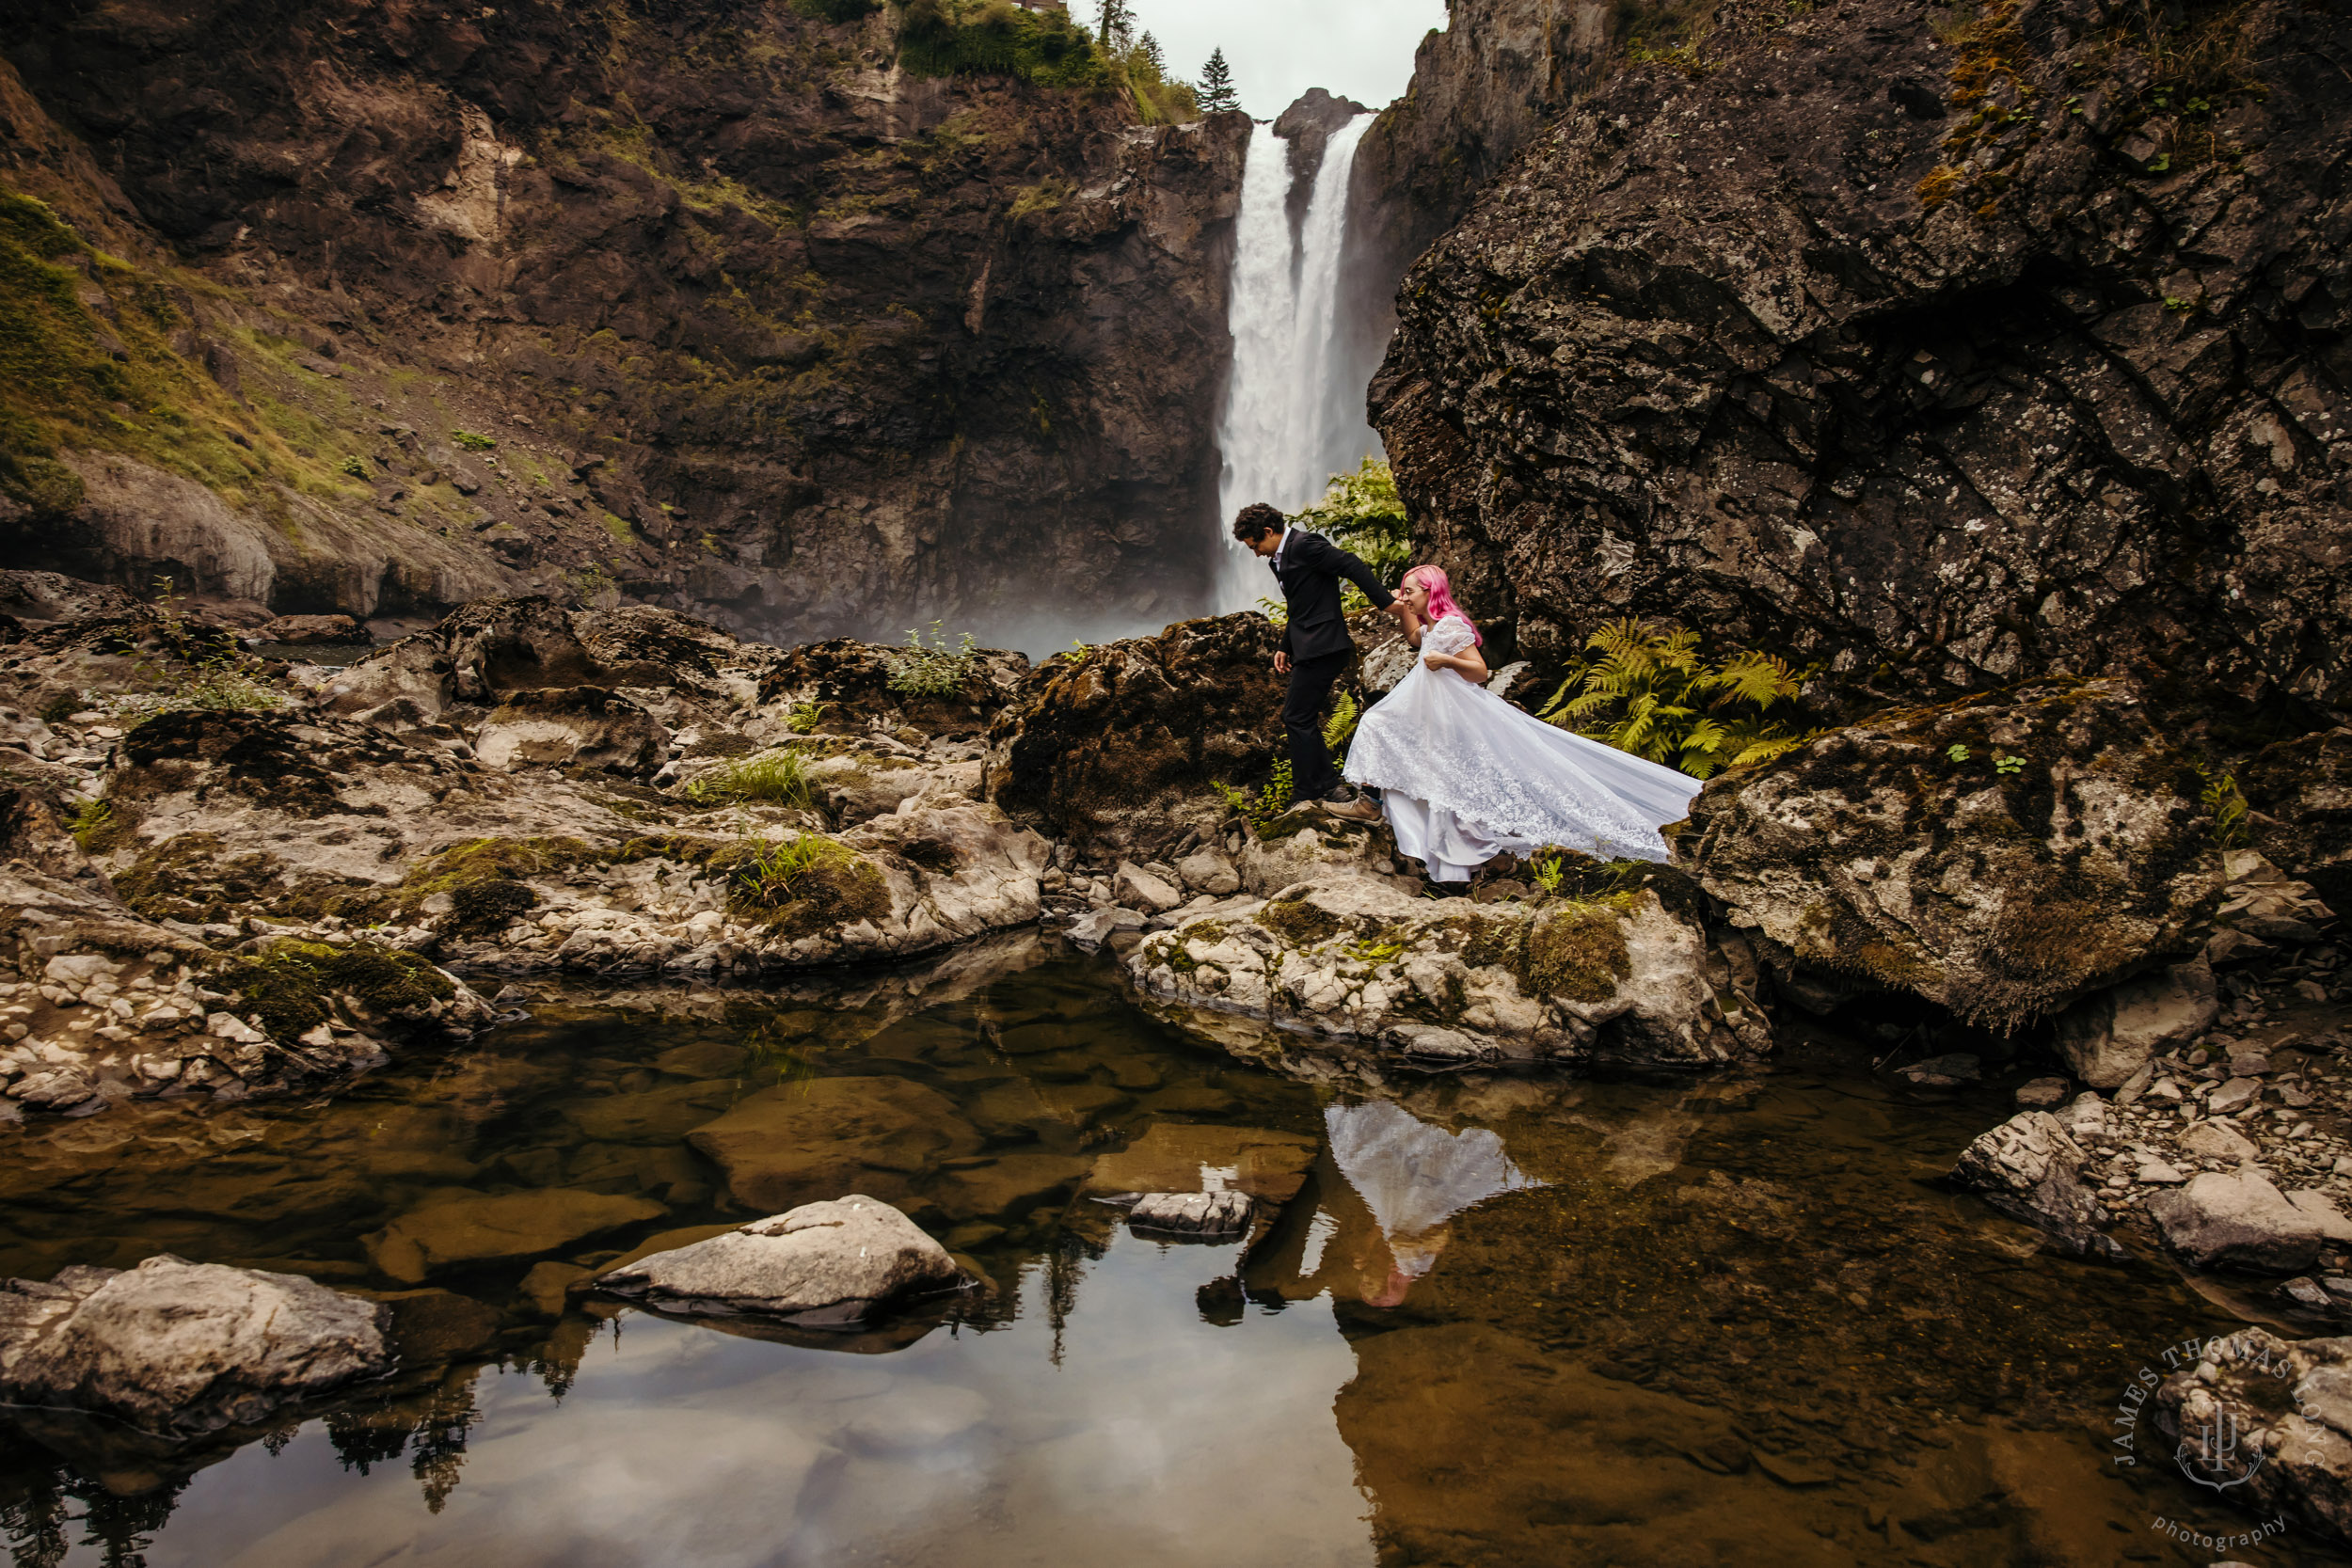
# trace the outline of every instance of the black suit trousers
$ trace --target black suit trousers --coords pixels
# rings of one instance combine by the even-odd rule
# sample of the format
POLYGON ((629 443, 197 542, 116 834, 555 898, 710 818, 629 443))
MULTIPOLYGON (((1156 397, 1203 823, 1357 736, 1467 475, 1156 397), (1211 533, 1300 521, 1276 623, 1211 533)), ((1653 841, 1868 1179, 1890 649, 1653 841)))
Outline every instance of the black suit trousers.
POLYGON ((1333 766, 1321 734, 1321 714, 1335 683, 1345 671, 1353 654, 1353 649, 1293 660, 1282 714, 1293 774, 1294 800, 1300 801, 1314 800, 1339 787, 1343 782, 1333 766))

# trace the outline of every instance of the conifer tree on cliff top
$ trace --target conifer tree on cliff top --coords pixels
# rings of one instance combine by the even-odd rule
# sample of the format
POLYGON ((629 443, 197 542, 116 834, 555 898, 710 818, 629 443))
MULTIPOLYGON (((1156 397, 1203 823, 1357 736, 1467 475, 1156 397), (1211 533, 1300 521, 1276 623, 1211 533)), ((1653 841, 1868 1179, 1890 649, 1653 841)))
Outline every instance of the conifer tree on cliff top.
POLYGON ((1111 52, 1121 51, 1130 46, 1134 37, 1135 25, 1134 14, 1126 0, 1101 0, 1099 38, 1105 50, 1111 52))
POLYGON ((1199 103, 1203 114, 1238 109, 1240 105, 1237 92, 1232 84, 1230 71, 1220 46, 1216 48, 1203 68, 1199 103))

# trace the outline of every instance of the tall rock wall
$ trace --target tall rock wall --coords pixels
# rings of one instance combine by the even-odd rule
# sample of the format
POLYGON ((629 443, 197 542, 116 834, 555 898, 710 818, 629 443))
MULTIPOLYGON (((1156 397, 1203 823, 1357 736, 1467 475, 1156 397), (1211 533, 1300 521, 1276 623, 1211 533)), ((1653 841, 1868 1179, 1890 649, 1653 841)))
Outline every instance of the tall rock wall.
POLYGON ((487 591, 607 584, 776 638, 898 631, 914 614, 1005 639, 1048 602, 1064 624, 1153 626, 1192 608, 1215 537, 1214 406, 1228 354, 1225 295, 1245 119, 1141 126, 1125 101, 991 76, 918 79, 896 64, 894 8, 830 24, 859 7, 680 0, 586 8, 536 0, 489 8, 437 0, 178 0, 133 8, 27 0, 0 22, 0 183, 45 201, 65 228, 30 235, 46 357, 64 367, 58 397, 8 399, 0 516, 11 560, 146 586, 152 575, 281 610, 427 610, 487 591), (210 490, 237 519, 232 548, 183 509, 129 528, 92 496, 186 483, 210 490), (92 477, 98 452, 143 470, 125 483, 92 477), (248 569, 226 574, 198 558, 226 551, 248 569))
POLYGON ((2155 667, 2240 695, 2344 708, 2352 606, 2352 198, 2346 193, 2352 23, 2338 9, 2267 3, 2193 10, 2152 30, 2138 10, 2061 0, 1952 11, 1916 0, 1863 0, 1776 25, 1723 24, 1699 51, 1624 70, 1535 139, 1406 277, 1374 411, 1423 540, 1486 614, 1514 624, 1522 654, 1562 658, 1604 617, 1656 614, 1824 664, 1845 685, 1887 695, 1986 686, 2030 673, 2155 667))

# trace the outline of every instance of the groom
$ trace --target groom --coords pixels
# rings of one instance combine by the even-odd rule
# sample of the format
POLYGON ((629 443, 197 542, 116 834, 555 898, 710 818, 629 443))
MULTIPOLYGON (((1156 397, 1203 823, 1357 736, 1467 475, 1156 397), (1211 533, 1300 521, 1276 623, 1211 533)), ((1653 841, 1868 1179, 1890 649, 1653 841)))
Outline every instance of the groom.
POLYGON ((1343 577, 1356 583, 1375 606, 1404 618, 1406 610, 1363 562, 1318 534, 1290 527, 1282 512, 1262 501, 1242 508, 1232 523, 1233 537, 1268 562, 1283 591, 1287 618, 1282 648, 1273 658, 1274 673, 1289 677, 1282 717, 1292 768, 1294 800, 1321 801, 1335 815, 1367 822, 1379 819, 1380 809, 1337 775, 1321 735, 1319 714, 1355 652, 1343 612, 1339 581, 1343 577))

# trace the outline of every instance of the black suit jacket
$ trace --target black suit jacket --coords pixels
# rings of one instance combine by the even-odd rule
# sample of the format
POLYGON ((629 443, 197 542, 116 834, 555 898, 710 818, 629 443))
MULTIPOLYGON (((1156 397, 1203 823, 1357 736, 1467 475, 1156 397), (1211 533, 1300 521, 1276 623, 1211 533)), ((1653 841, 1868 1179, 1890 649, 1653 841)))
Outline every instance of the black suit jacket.
POLYGON ((1270 564, 1281 585, 1288 614, 1282 645, 1295 661, 1351 651, 1353 646, 1343 613, 1340 582, 1343 578, 1355 582, 1375 608, 1387 608, 1394 598, 1361 560, 1319 534, 1293 529, 1284 548, 1270 564))

